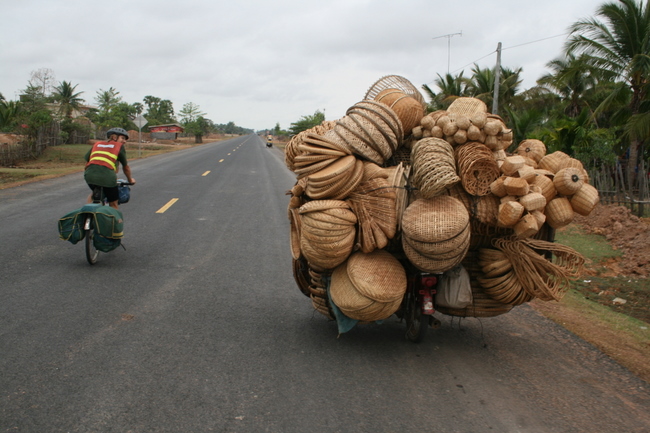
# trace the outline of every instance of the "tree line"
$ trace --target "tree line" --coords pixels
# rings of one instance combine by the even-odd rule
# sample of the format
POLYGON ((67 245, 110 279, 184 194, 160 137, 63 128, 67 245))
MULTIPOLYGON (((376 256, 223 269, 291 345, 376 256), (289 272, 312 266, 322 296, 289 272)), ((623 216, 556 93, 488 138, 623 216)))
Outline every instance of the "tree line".
POLYGON ((148 126, 179 123, 183 126, 186 134, 194 136, 197 142, 201 142, 203 136, 211 133, 242 134, 252 133, 251 129, 239 127, 232 121, 225 124, 217 124, 207 118, 198 105, 192 102, 186 103, 179 112, 175 113, 172 101, 151 95, 145 96, 142 102, 129 103, 123 100, 119 91, 112 87, 107 90, 100 89, 95 95, 93 108, 85 106, 86 101, 82 97, 83 92, 77 90, 78 86, 66 81, 56 82, 52 69, 43 68, 32 72, 26 88, 22 90, 19 100, 13 101, 7 100, 0 92, 0 132, 15 133, 27 136, 29 140, 35 140, 40 129, 54 122, 59 123, 61 140, 65 144, 75 131, 93 131, 101 138, 102 133, 112 127, 121 127, 128 130, 138 129, 134 123, 136 116, 143 115, 147 120, 147 125, 143 128, 143 132, 149 132, 148 126))

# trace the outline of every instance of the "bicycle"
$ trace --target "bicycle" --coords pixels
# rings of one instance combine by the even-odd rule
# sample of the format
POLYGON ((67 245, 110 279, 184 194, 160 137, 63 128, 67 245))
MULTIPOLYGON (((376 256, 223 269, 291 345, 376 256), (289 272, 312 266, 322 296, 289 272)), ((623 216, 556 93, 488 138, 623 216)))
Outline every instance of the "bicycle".
MULTIPOLYGON (((85 246, 86 258, 89 264, 94 265, 97 261, 100 250, 96 248, 95 241, 96 228, 95 225, 95 212, 91 212, 88 210, 84 211, 84 208, 92 205, 90 204, 81 209, 81 213, 83 213, 84 222, 83 227, 85 242, 85 246)), ((107 202, 103 192, 103 187, 94 187, 92 195, 92 203, 93 207, 106 206, 107 202)), ((118 179, 118 187, 129 186, 133 184, 121 179, 118 179)), ((124 203, 128 202, 128 193, 124 199, 122 191, 118 203, 124 203)))

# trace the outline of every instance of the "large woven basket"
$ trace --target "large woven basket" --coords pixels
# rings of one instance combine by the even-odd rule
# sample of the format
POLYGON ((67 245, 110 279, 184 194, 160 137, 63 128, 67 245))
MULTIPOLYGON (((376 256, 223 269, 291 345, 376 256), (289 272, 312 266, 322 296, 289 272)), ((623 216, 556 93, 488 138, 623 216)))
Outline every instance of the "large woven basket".
POLYGON ((456 113, 464 115, 468 117, 476 113, 487 113, 488 109, 487 105, 482 101, 476 98, 466 97, 458 97, 453 101, 447 109, 447 112, 452 113, 456 113))
POLYGON ((457 147, 455 150, 455 156, 458 169, 462 184, 466 191, 472 195, 481 196, 491 193, 490 186, 500 175, 499 167, 490 149, 478 142, 470 142, 457 147))
POLYGON ((456 171, 456 166, 453 147, 446 141, 442 139, 430 137, 422 139, 415 144, 411 152, 412 170, 411 182, 413 186, 419 190, 422 197, 426 198, 430 198, 443 193, 449 188, 461 180, 456 171))
POLYGON ((387 89, 397 89, 409 96, 415 99, 425 108, 427 104, 419 90, 407 79, 401 76, 395 75, 388 75, 381 78, 371 85, 364 97, 364 99, 375 99, 379 93, 387 89))
POLYGON ((375 301, 382 302, 393 302, 402 299, 406 290, 407 282, 405 270, 399 261, 392 255, 384 250, 376 250, 368 254, 358 252, 351 255, 347 263, 347 270, 348 276, 358 291, 363 295, 375 301))
POLYGON ((439 196, 429 199, 419 199, 410 204, 404 212, 402 222, 402 226, 403 234, 416 241, 425 242, 442 242, 453 238, 467 228, 469 220, 469 215, 466 209, 458 199, 448 196, 439 196))
POLYGON ((402 123, 405 135, 409 135, 414 127, 418 125, 425 113, 424 107, 422 105, 419 101, 398 89, 387 89, 380 92, 374 99, 387 105, 396 113, 402 123))

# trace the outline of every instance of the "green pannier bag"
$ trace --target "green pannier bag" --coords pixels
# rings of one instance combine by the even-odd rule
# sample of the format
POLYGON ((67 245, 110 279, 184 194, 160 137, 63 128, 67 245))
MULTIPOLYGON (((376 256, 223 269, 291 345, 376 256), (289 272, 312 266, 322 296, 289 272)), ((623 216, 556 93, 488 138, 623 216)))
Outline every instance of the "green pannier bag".
POLYGON ((85 231, 83 229, 84 219, 80 214, 80 208, 65 215, 58 220, 58 227, 60 239, 71 242, 73 245, 84 239, 85 235, 85 231))
POLYGON ((120 246, 123 235, 123 216, 121 212, 109 206, 99 206, 94 209, 95 229, 93 239, 93 243, 96 249, 103 252, 109 252, 120 246))

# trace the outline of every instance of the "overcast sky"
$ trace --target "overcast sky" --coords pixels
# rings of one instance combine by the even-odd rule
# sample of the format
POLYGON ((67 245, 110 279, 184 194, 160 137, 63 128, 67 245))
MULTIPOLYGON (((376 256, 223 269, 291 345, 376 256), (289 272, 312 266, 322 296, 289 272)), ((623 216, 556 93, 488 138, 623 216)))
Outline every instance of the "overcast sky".
POLYGON ((256 129, 273 128, 277 122, 284 130, 303 116, 324 110, 328 121, 342 117, 348 107, 361 100, 370 86, 384 75, 402 75, 419 88, 425 83, 433 87, 437 74, 465 72, 466 77, 475 62, 484 68, 495 65, 497 43, 503 43, 502 65, 509 68, 523 67, 523 89, 530 88, 544 72, 546 63, 561 55, 568 27, 579 19, 592 16, 603 0, 457 0, 453 1, 423 0, 183 0, 0 0, 3 36, 0 40, 0 91, 8 100, 15 100, 28 83, 32 70, 51 68, 57 81, 70 81, 92 106, 98 91, 115 88, 126 103, 141 102, 147 94, 172 101, 177 114, 185 103, 193 102, 215 123, 235 122, 239 126, 256 129))

